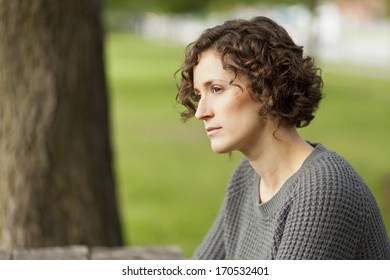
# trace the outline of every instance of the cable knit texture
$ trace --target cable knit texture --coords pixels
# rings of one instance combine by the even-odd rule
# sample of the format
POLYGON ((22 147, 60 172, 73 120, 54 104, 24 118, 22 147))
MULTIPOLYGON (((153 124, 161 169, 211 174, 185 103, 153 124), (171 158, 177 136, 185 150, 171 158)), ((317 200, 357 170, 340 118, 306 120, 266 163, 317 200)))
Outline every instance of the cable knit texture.
POLYGON ((258 188, 260 178, 246 159, 242 161, 233 174, 229 182, 226 196, 221 209, 211 229, 193 256, 193 259, 390 259, 390 248, 389 241, 382 217, 374 197, 365 183, 348 163, 345 159, 318 143, 312 152, 297 172, 287 180, 278 192, 268 201, 262 204, 258 203, 258 188))

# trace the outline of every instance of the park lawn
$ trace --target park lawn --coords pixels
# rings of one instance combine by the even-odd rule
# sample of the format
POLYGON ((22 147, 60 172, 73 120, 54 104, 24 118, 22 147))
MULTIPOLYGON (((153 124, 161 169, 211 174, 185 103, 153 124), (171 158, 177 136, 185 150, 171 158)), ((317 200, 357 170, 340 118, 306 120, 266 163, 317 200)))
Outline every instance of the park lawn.
MULTIPOLYGON (((166 42, 150 41, 127 34, 109 34, 106 39, 106 51, 107 73, 109 81, 111 116, 115 171, 117 177, 118 195, 124 235, 126 244, 136 246, 177 245, 182 248, 185 256, 189 257, 205 235, 218 212, 230 174, 241 158, 240 154, 233 154, 232 159, 225 155, 217 155, 212 152, 200 122, 192 120, 185 124, 180 122, 178 113, 183 109, 175 104, 176 90, 173 74, 180 66, 184 53, 184 46, 166 42)), ((375 195, 385 219, 388 232, 390 229, 390 206, 386 205, 384 182, 386 175, 390 174, 390 147, 387 142, 390 137, 390 79, 366 77, 365 68, 355 68, 354 74, 344 74, 349 71, 341 71, 342 67, 328 65, 323 67, 325 86, 324 91, 326 95, 315 120, 310 126, 301 130, 305 138, 314 142, 321 142, 328 147, 335 150, 349 160, 369 185, 375 195)), ((370 70, 371 77, 374 72, 370 70)))

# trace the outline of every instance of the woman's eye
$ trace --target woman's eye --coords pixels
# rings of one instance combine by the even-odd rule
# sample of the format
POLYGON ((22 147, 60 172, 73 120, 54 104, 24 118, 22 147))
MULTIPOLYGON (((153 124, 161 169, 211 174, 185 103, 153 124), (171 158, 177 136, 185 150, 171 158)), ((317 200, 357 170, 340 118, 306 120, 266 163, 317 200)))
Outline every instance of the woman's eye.
POLYGON ((222 90, 222 88, 218 87, 214 87, 216 86, 212 87, 212 92, 215 93, 220 93, 222 90))

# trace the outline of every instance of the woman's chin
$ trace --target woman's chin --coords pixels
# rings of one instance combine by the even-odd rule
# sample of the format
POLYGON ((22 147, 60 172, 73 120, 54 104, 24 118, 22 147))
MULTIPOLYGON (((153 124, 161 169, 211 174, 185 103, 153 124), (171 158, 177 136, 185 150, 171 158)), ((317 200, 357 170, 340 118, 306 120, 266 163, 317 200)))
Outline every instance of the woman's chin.
POLYGON ((215 144, 212 143, 211 146, 212 150, 216 153, 221 154, 229 153, 233 151, 232 149, 227 146, 215 144))

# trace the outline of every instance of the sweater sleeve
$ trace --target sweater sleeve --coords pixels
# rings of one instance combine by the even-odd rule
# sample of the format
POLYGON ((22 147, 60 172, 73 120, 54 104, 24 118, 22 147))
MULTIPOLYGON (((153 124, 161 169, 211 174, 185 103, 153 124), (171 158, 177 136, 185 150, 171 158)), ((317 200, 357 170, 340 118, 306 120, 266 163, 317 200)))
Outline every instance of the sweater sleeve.
POLYGON ((224 205, 223 205, 213 225, 206 236, 202 242, 198 247, 191 259, 200 260, 221 260, 225 259, 224 235, 223 227, 224 213, 224 205))
POLYGON ((390 245, 385 226, 384 222, 379 209, 376 203, 375 199, 373 195, 369 189, 364 189, 365 195, 366 193, 365 200, 366 210, 364 213, 364 219, 365 221, 363 229, 363 234, 359 243, 359 247, 357 257, 359 259, 383 259, 390 260, 390 245))
POLYGON ((290 210, 284 227, 276 257, 278 259, 351 259, 362 258, 369 259, 388 258, 388 241, 386 232, 382 220, 372 221, 366 219, 371 216, 366 213, 377 207, 375 199, 367 196, 364 191, 367 187, 364 182, 354 176, 343 178, 339 176, 328 178, 312 178, 309 184, 301 184, 295 198, 291 201, 290 210), (358 255, 364 238, 367 243, 375 244, 371 255, 358 255), (375 223, 375 235, 365 236, 365 230, 370 222, 375 223))

